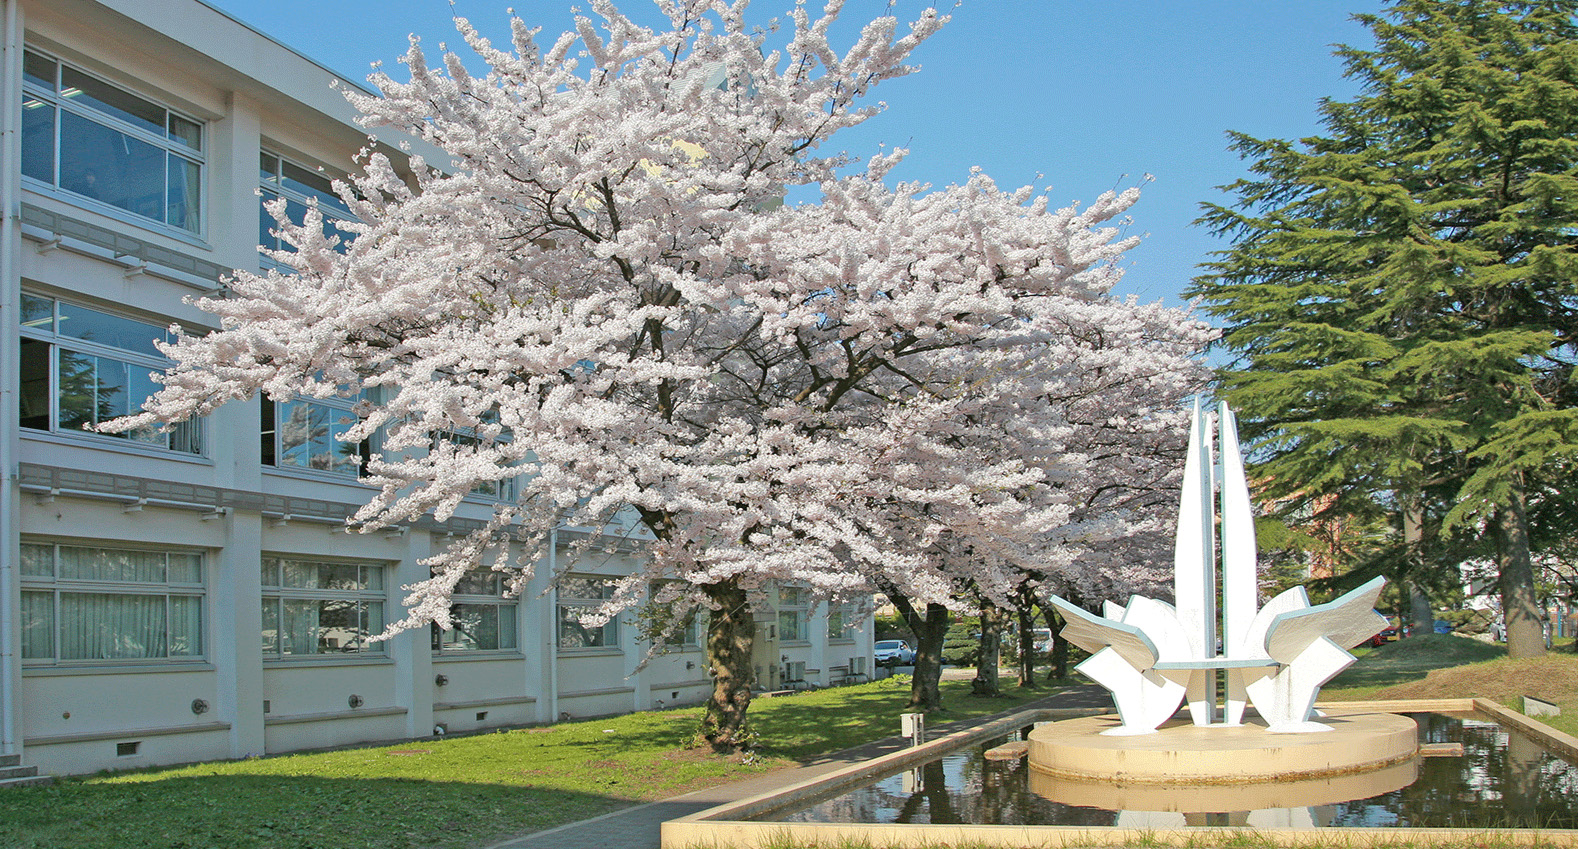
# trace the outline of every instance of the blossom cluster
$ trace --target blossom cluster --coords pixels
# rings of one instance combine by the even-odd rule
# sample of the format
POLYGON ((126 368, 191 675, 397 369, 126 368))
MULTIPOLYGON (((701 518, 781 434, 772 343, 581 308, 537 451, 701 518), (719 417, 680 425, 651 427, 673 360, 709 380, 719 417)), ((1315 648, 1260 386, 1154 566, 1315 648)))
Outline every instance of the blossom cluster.
POLYGON ((459 32, 489 70, 476 76, 452 53, 433 67, 415 39, 405 57, 409 81, 375 75, 379 96, 349 94, 370 130, 394 129, 428 141, 451 157, 440 169, 370 153, 342 194, 358 217, 349 246, 324 232, 315 210, 299 226, 279 216, 281 271, 236 274, 225 297, 200 300, 221 329, 168 347, 175 364, 145 412, 114 424, 120 429, 181 420, 262 391, 275 400, 366 393, 349 440, 380 436, 366 479, 378 492, 353 519, 366 530, 431 514, 442 521, 479 485, 513 479, 516 500, 499 505, 490 524, 431 558, 435 579, 409 587, 407 625, 448 621, 448 599, 462 571, 482 563, 510 570, 521 587, 554 525, 592 528, 580 546, 605 546, 629 531, 615 517, 633 516, 646 544, 643 569, 625 581, 602 615, 634 602, 654 579, 684 588, 734 579, 753 589, 788 580, 834 600, 889 586, 917 600, 949 602, 964 584, 1000 599, 1028 577, 1113 592, 1154 581, 1157 544, 1166 534, 1184 396, 1200 387, 1207 327, 1184 311, 1110 297, 1129 239, 1116 227, 1138 192, 1108 192, 1087 206, 1056 207, 1037 189, 1003 190, 981 173, 948 188, 886 183, 903 150, 874 157, 862 167, 820 148, 832 134, 874 113, 863 101, 874 84, 910 72, 906 57, 947 19, 929 10, 904 28, 891 16, 874 21, 843 51, 829 41, 837 0, 816 17, 797 5, 779 50, 744 22, 744 2, 665 0, 671 30, 649 31, 604 0, 545 51, 517 19, 511 49, 496 48, 463 20, 459 32), (820 202, 784 204, 793 186, 816 186, 820 202))

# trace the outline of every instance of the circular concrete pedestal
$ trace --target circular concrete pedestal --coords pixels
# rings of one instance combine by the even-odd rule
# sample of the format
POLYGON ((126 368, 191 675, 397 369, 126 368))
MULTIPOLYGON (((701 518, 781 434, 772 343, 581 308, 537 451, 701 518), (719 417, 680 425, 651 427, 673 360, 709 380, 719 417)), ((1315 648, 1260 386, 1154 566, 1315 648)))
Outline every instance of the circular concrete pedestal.
POLYGON ((1271 733, 1257 721, 1239 726, 1195 726, 1186 720, 1172 720, 1153 734, 1132 736, 1104 736, 1100 733, 1121 724, 1116 716, 1086 717, 1041 725, 1029 735, 1029 764, 1035 771, 1061 779, 1096 780, 1125 785, 1221 786, 1268 782, 1286 783, 1371 772, 1412 759, 1418 751, 1417 726, 1411 718, 1390 714, 1356 714, 1326 717, 1320 721, 1332 730, 1314 733, 1271 733))

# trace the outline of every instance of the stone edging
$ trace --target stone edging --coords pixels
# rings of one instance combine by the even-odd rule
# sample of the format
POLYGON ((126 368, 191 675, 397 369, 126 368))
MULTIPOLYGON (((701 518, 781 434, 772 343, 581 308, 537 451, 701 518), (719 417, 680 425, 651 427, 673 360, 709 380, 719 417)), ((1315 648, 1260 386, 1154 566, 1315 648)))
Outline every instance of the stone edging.
MULTIPOLYGON (((1213 827, 1148 830, 1108 827, 799 823, 749 821, 749 817, 838 791, 878 775, 888 774, 932 759, 941 752, 975 740, 999 736, 1042 721, 1105 713, 1101 710, 1040 709, 1022 712, 815 778, 662 823, 662 849, 725 847, 752 849, 777 845, 923 847, 964 844, 974 847, 1091 847, 1136 845, 1194 847, 1244 841, 1250 835, 1256 846, 1322 847, 1435 846, 1578 847, 1578 830, 1494 829, 1379 829, 1345 828, 1269 830, 1213 827)), ((1332 710, 1367 710, 1391 713, 1418 712, 1477 713, 1525 733, 1565 757, 1578 758, 1578 739, 1489 701, 1475 698, 1321 703, 1319 707, 1332 710)))

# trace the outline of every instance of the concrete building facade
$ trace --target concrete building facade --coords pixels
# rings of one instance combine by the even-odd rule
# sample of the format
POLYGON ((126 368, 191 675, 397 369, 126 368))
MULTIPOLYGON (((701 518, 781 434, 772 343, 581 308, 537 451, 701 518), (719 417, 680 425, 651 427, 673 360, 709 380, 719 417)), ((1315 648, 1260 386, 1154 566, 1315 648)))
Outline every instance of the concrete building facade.
MULTIPOLYGON (((314 401, 232 403, 174 432, 105 436, 82 426, 136 409, 165 361, 152 343, 172 322, 201 330, 213 321, 185 300, 215 290, 230 268, 260 269, 259 244, 271 241, 260 201, 284 196, 294 212, 315 197, 329 214, 341 207, 328 185, 368 140, 325 68, 197 0, 0 0, 3 76, 0 110, 0 318, 0 464, 7 472, 0 494, 0 751, 56 774, 244 756, 640 710, 702 701, 710 688, 697 637, 648 663, 632 617, 588 629, 573 614, 606 596, 610 579, 633 569, 640 546, 571 567, 557 588, 547 584, 576 529, 563 528, 531 586, 519 599, 503 598, 496 577, 480 575, 457 595, 457 629, 445 633, 408 632, 379 645, 365 640, 398 616, 402 586, 427 576, 421 562, 452 534, 478 527, 502 492, 478 492, 446 523, 425 521, 388 533, 347 533, 343 519, 370 495, 358 481, 359 451, 335 440, 342 404, 314 401)), ((817 610, 800 590, 786 586, 761 622, 757 672, 764 688, 864 673, 872 650, 869 610, 817 610)))

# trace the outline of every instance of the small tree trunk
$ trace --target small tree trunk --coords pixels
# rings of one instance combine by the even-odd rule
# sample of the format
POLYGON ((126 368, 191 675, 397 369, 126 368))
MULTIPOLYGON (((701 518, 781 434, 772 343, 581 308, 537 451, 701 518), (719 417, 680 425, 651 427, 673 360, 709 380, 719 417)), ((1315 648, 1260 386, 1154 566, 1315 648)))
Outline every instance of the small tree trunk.
POLYGON ((1046 605, 1041 608, 1048 627, 1052 633, 1051 660, 1048 681, 1065 679, 1068 675, 1069 643, 1061 633, 1065 622, 1052 606, 1046 605))
POLYGON ((1409 602, 1410 620, 1413 625, 1413 635, 1418 636, 1434 633, 1434 615, 1432 605, 1428 596, 1420 587, 1417 581, 1410 577, 1407 581, 1407 590, 1409 602))
POLYGON ((1425 569, 1423 550, 1423 511, 1416 494, 1402 510, 1403 537, 1406 549, 1407 567, 1404 587, 1399 587, 1405 595, 1408 612, 1408 620, 1412 625, 1412 635, 1421 636, 1434 633, 1434 617, 1431 602, 1422 588, 1423 573, 1425 569))
POLYGON ((916 652, 912 677, 912 690, 905 709, 922 712, 941 710, 940 679, 942 664, 942 648, 948 627, 949 613, 947 608, 939 604, 928 604, 924 615, 916 611, 910 600, 889 586, 884 591, 916 638, 916 652))
POLYGON ((981 607, 980 619, 981 623, 980 654, 977 665, 977 676, 972 685, 972 695, 1000 696, 999 682, 1000 670, 999 661, 1002 624, 1007 615, 993 605, 986 604, 981 607))
POLYGON ((748 747, 751 741, 745 714, 752 697, 753 671, 751 663, 755 624, 745 591, 734 578, 719 583, 704 585, 703 589, 711 604, 707 635, 707 655, 713 682, 713 689, 706 706, 699 734, 716 753, 732 753, 748 747))
POLYGON ((1498 570, 1509 658, 1542 656, 1546 652, 1540 612, 1536 597, 1523 490, 1521 486, 1513 486, 1506 501, 1497 511, 1495 518, 1498 546, 1498 570))
POLYGON ((1017 687, 1036 687, 1034 671, 1036 660, 1033 612, 1032 608, 1033 600, 1023 593, 1016 610, 1019 633, 1019 651, 1017 687))

